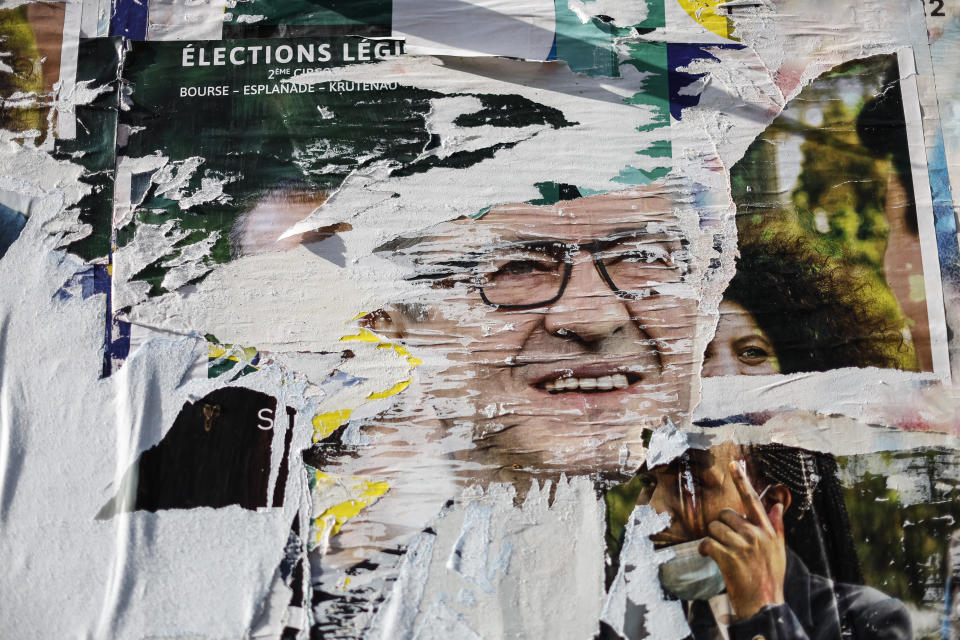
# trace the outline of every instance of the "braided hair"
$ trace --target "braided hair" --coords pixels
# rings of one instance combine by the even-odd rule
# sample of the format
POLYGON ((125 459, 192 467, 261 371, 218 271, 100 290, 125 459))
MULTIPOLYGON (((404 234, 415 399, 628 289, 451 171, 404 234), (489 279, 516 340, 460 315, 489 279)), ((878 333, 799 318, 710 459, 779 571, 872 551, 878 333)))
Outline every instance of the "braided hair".
POLYGON ((811 572, 840 582, 856 584, 863 582, 862 570, 857 556, 841 486, 837 476, 837 464, 834 455, 808 451, 778 444, 752 445, 748 457, 748 467, 755 478, 769 483, 782 484, 790 490, 793 500, 791 508, 784 513, 785 538, 787 546, 798 555, 811 572))

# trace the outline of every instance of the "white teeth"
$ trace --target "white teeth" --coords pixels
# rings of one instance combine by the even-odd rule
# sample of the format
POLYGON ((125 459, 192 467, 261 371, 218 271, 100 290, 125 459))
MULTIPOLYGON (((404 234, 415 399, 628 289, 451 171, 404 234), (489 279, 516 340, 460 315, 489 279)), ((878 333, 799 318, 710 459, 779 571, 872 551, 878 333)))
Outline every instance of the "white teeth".
POLYGON ((629 387, 629 382, 625 374, 614 374, 607 376, 603 376, 599 378, 577 378, 571 377, 548 381, 543 384, 543 388, 549 392, 559 392, 578 389, 587 391, 598 390, 623 389, 629 387))

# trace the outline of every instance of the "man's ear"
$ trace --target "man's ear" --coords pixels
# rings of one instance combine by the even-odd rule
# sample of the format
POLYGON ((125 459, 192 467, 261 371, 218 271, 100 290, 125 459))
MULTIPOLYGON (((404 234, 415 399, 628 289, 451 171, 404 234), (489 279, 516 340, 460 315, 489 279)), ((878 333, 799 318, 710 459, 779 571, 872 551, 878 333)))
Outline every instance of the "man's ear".
POLYGON ((782 484, 776 484, 769 487, 762 500, 767 513, 777 503, 782 504, 784 513, 788 510, 792 501, 792 494, 789 488, 782 484))
POLYGON ((389 340, 398 340, 403 338, 405 334, 401 314, 395 310, 384 308, 365 315, 359 321, 359 325, 376 333, 389 340))

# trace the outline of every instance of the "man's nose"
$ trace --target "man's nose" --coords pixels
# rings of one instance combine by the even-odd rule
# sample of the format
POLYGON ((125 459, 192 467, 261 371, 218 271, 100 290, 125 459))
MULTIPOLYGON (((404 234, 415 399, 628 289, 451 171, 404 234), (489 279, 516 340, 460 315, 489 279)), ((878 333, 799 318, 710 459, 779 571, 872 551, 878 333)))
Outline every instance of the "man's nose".
POLYGON ((649 501, 646 503, 658 513, 670 515, 672 519, 674 516, 673 510, 674 504, 669 490, 665 487, 658 483, 653 488, 649 496, 649 501))
POLYGON ((628 326, 631 322, 630 313, 624 301, 620 299, 602 277, 589 252, 581 251, 574 259, 571 269, 570 277, 560 299, 548 307, 545 313, 545 326, 550 333, 568 337, 572 334, 586 342, 595 342, 605 338, 628 326))

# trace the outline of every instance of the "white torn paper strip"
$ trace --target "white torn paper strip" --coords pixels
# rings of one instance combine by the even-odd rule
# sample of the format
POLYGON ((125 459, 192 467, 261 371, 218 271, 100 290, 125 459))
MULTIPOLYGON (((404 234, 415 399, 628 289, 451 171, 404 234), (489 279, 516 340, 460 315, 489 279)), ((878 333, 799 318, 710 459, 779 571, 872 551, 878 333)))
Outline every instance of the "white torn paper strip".
POLYGON ((506 637, 556 637, 589 638, 595 634, 603 600, 603 503, 597 499, 588 478, 575 478, 558 482, 552 504, 547 503, 553 489, 549 482, 541 488, 534 484, 520 508, 514 505, 515 491, 503 485, 492 486, 486 493, 470 496, 444 512, 413 543, 393 589, 366 637, 372 639, 391 638, 437 637, 441 631, 452 627, 483 638, 506 637), (535 612, 539 615, 517 615, 517 609, 535 612), (509 608, 501 605, 505 602, 517 603, 509 608))
POLYGON ((658 513, 649 505, 641 505, 636 507, 628 520, 617 574, 608 592, 600 619, 623 638, 655 638, 659 640, 680 640, 689 636, 690 631, 680 600, 665 600, 658 573, 659 565, 673 557, 673 552, 669 550, 655 551, 653 542, 648 537, 669 526, 669 516, 658 513))

